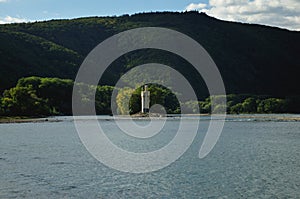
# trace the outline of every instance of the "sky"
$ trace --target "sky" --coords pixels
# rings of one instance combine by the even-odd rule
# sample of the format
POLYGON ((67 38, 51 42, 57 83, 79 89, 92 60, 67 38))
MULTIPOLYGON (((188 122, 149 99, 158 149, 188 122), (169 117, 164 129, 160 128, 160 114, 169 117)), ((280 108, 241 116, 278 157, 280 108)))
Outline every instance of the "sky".
POLYGON ((197 10, 219 19, 249 23, 261 24, 279 27, 287 29, 300 31, 300 0, 84 0, 86 1, 78 0, 0 0, 0 23, 28 22, 33 21, 40 21, 54 19, 66 19, 90 16, 109 16, 127 14, 131 14, 143 12, 158 11, 184 11, 197 10))

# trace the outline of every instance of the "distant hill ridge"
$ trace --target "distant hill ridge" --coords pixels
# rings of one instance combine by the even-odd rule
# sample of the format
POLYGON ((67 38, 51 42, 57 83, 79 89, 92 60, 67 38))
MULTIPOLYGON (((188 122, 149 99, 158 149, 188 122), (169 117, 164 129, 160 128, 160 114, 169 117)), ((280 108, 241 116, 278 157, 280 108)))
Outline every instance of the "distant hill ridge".
MULTIPOLYGON (((223 21, 210 17, 203 13, 193 12, 178 13, 168 12, 160 13, 143 13, 130 16, 126 15, 118 17, 93 17, 65 20, 54 20, 42 22, 0 25, 0 92, 14 86, 19 78, 30 76, 69 78, 74 79, 77 71, 85 56, 98 44, 110 36, 125 30, 140 27, 164 27, 176 30, 188 35, 200 43, 209 53, 216 63, 223 77, 227 92, 239 94, 244 93, 261 95, 284 96, 300 95, 300 57, 300 32, 292 31, 260 25, 254 25, 223 21)), ((106 73, 106 79, 102 79, 101 84, 112 84, 127 70, 136 65, 147 62, 161 62, 173 66, 185 75, 191 82, 200 97, 204 97, 208 94, 205 86, 199 75, 195 75, 192 68, 183 60, 168 53, 152 50, 146 52, 135 52, 124 56, 116 61, 106 73)))

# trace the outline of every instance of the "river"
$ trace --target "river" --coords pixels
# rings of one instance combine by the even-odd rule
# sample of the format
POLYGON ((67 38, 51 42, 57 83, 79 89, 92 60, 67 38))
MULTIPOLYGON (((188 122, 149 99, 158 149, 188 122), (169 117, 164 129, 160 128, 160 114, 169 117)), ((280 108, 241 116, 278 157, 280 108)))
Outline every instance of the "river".
MULTIPOLYGON (((209 123, 209 116, 204 117, 200 122, 197 136, 188 150, 176 161, 169 166, 154 172, 138 174, 127 173, 115 170, 99 162, 89 153, 80 140, 71 117, 62 117, 49 119, 48 122, 0 124, 0 198, 300 198, 300 122, 282 119, 285 115, 260 116, 254 115, 242 116, 228 117, 219 140, 212 151, 203 159, 198 159, 198 153, 209 123)), ((113 118, 107 116, 99 119, 109 138, 116 144, 124 149, 139 152, 143 152, 160 148, 167 144, 174 136, 179 120, 175 118, 170 118, 161 134, 149 139, 134 140, 121 133, 114 122, 113 118)), ((143 125, 148 122, 142 119, 134 121, 143 125)), ((291 117, 299 117, 299 114, 291 117)))

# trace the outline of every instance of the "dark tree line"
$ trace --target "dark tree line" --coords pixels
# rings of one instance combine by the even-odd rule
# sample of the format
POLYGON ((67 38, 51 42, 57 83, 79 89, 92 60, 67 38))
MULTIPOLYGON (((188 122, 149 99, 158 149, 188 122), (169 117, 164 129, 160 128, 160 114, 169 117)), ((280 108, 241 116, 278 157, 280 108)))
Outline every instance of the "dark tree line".
MULTIPOLYGON (((55 78, 26 77, 28 78, 21 78, 15 87, 5 91, 0 99, 0 112, 2 116, 39 116, 62 115, 72 115, 72 91, 74 83, 72 80, 55 78)), ((98 114, 110 114, 110 97, 114 87, 108 86, 97 86, 96 99, 96 109, 98 114)), ((82 85, 82 89, 88 89, 93 90, 94 88, 89 85, 82 85)), ((90 96, 82 96, 83 99, 90 100, 90 96)))
MULTIPOLYGON (((16 86, 4 92, 0 99, 0 116, 41 116, 64 115, 72 115, 72 92, 74 83, 72 80, 55 78, 27 77, 19 80, 16 86)), ((300 108, 298 105, 300 100, 299 96, 284 98, 276 98, 269 96, 243 95, 236 95, 232 94, 227 96, 227 113, 233 114, 248 113, 300 113, 300 108)), ((213 97, 218 101, 226 96, 212 96, 200 101, 193 101, 179 102, 172 91, 162 86, 154 85, 149 85, 151 106, 155 104, 159 104, 163 106, 166 112, 175 114, 180 113, 180 106, 184 106, 190 113, 197 113, 197 105, 201 113, 212 113, 211 98, 213 97)), ((111 98, 114 87, 110 86, 94 86, 82 84, 79 91, 83 107, 85 104, 94 103, 91 95, 96 89, 95 106, 97 114, 111 114, 111 98)), ((135 89, 126 88, 122 89, 117 89, 116 103, 120 114, 124 114, 127 106, 126 99, 129 101, 129 113, 134 114, 139 112, 141 108, 141 88, 135 89)), ((214 111, 218 113, 219 106, 216 106, 214 111)))

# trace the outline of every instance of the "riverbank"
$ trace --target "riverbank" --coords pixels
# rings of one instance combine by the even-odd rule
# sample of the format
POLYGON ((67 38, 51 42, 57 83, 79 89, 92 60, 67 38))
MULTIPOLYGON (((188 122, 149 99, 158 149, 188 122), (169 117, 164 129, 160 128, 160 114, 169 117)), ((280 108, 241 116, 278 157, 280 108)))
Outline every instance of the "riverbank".
POLYGON ((0 124, 3 123, 33 123, 50 122, 56 122, 63 121, 56 118, 40 118, 24 117, 0 117, 0 124))
POLYGON ((268 121, 291 122, 300 122, 300 114, 244 114, 234 115, 228 114, 227 117, 227 119, 236 119, 240 118, 245 119, 250 119, 254 121, 258 120, 259 121, 268 121))
MULTIPOLYGON (((226 114, 226 121, 260 121, 293 122, 300 122, 300 114, 242 114, 238 115, 230 114, 226 114)), ((59 116, 57 117, 38 118, 28 117, 0 117, 0 124, 7 123, 32 123, 53 122, 59 122, 68 120, 69 121, 74 121, 73 116, 59 116)), ((118 119, 122 120, 127 119, 149 119, 149 116, 150 115, 134 115, 130 116, 97 116, 97 120, 113 120, 118 119)), ((201 120, 210 120, 212 115, 206 114, 190 114, 188 115, 184 115, 184 117, 191 119, 195 117, 201 117, 201 120)), ((151 114, 150 117, 159 119, 168 117, 166 118, 180 119, 180 115, 167 115, 151 114)), ((80 116, 80 119, 85 120, 94 119, 92 116, 80 116)), ((214 115, 212 119, 218 120, 218 115, 214 115)))

